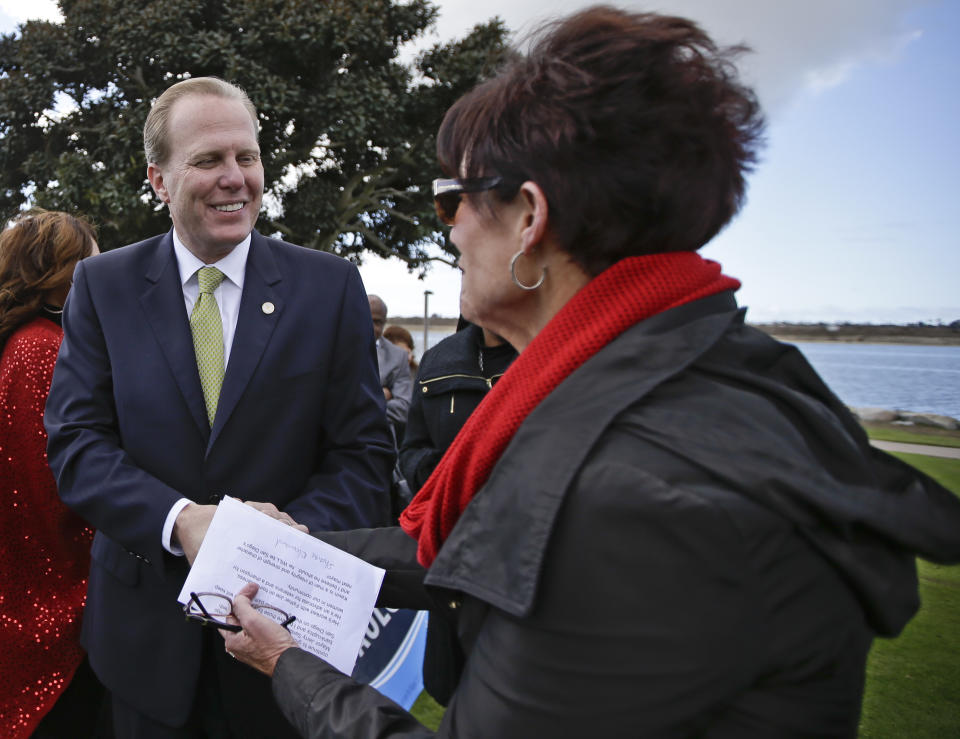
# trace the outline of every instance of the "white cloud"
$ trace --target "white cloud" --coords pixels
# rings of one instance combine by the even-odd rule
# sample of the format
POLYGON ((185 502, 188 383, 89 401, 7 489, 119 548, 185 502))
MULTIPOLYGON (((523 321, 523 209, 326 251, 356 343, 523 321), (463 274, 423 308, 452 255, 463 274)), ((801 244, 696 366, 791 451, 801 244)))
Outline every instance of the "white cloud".
POLYGON ((387 304, 390 316, 422 316, 424 311, 424 291, 428 290, 432 292, 428 299, 428 313, 455 318, 459 313, 460 271, 442 264, 435 264, 423 281, 407 272, 405 265, 400 259, 384 259, 365 255, 364 264, 359 268, 367 293, 379 295, 387 304))
MULTIPOLYGON (((805 90, 818 90, 844 83, 859 66, 895 59, 906 43, 917 37, 917 31, 905 25, 904 15, 911 9, 936 2, 932 0, 655 0, 648 2, 622 1, 611 3, 628 10, 661 12, 692 18, 722 44, 745 43, 754 51, 741 59, 740 66, 745 80, 754 86, 767 112, 772 115, 805 90)), ((438 0, 441 14, 438 24, 439 38, 461 36, 473 25, 496 15, 502 17, 511 29, 523 35, 542 21, 593 4, 585 0, 491 0, 482 4, 469 0, 438 0)))
POLYGON ((63 20, 56 0, 0 0, 0 11, 18 24, 31 19, 47 20, 63 20))

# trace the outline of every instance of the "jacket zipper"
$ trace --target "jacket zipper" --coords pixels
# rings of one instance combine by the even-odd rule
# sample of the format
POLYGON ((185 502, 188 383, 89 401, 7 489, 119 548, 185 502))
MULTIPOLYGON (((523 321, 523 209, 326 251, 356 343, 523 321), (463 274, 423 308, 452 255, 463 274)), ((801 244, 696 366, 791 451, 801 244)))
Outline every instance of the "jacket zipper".
POLYGON ((490 379, 480 376, 459 373, 457 374, 453 374, 431 378, 428 380, 422 380, 418 381, 421 386, 428 385, 435 382, 455 378, 480 379, 486 383, 488 387, 492 387, 493 380, 499 379, 504 373, 493 375, 490 379))
MULTIPOLYGON (((504 373, 498 373, 489 378, 461 373, 448 375, 433 378, 423 381, 418 381, 421 386, 426 386, 434 382, 455 378, 480 379, 486 383, 488 390, 492 388, 493 381, 502 377, 504 373)), ((455 395, 451 394, 449 414, 454 414, 455 410, 455 395)))

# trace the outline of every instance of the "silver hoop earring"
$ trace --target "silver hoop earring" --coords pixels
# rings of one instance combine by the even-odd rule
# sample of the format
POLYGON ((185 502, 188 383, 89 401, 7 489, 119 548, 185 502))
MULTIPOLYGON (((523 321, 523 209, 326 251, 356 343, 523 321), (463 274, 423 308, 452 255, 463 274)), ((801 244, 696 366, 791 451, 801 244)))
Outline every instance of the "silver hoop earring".
POLYGON ((516 274, 515 269, 516 263, 520 257, 524 254, 524 250, 519 250, 512 258, 510 264, 510 275, 515 285, 524 290, 530 291, 535 290, 543 284, 546 273, 546 267, 543 267, 539 280, 534 285, 526 285, 520 282, 516 274))

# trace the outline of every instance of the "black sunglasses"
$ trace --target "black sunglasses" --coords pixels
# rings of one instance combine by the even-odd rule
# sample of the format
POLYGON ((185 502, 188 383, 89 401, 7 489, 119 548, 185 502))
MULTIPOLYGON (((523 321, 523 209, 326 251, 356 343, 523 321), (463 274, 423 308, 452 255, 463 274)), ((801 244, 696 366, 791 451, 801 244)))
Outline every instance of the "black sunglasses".
POLYGON ((433 194, 436 213, 441 222, 452 227, 460 203, 462 194, 486 191, 494 189, 504 184, 504 178, 500 176, 460 179, 434 179, 433 184, 433 194))

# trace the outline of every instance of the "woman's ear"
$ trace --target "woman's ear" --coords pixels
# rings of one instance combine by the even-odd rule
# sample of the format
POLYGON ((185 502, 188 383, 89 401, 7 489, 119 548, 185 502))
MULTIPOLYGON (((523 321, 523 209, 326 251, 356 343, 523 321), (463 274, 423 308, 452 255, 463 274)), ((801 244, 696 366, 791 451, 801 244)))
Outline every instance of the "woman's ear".
POLYGON ((518 193, 522 206, 521 244, 524 251, 528 253, 542 241, 547 233, 549 217, 549 209, 547 199, 539 185, 532 181, 527 181, 522 184, 518 193))

